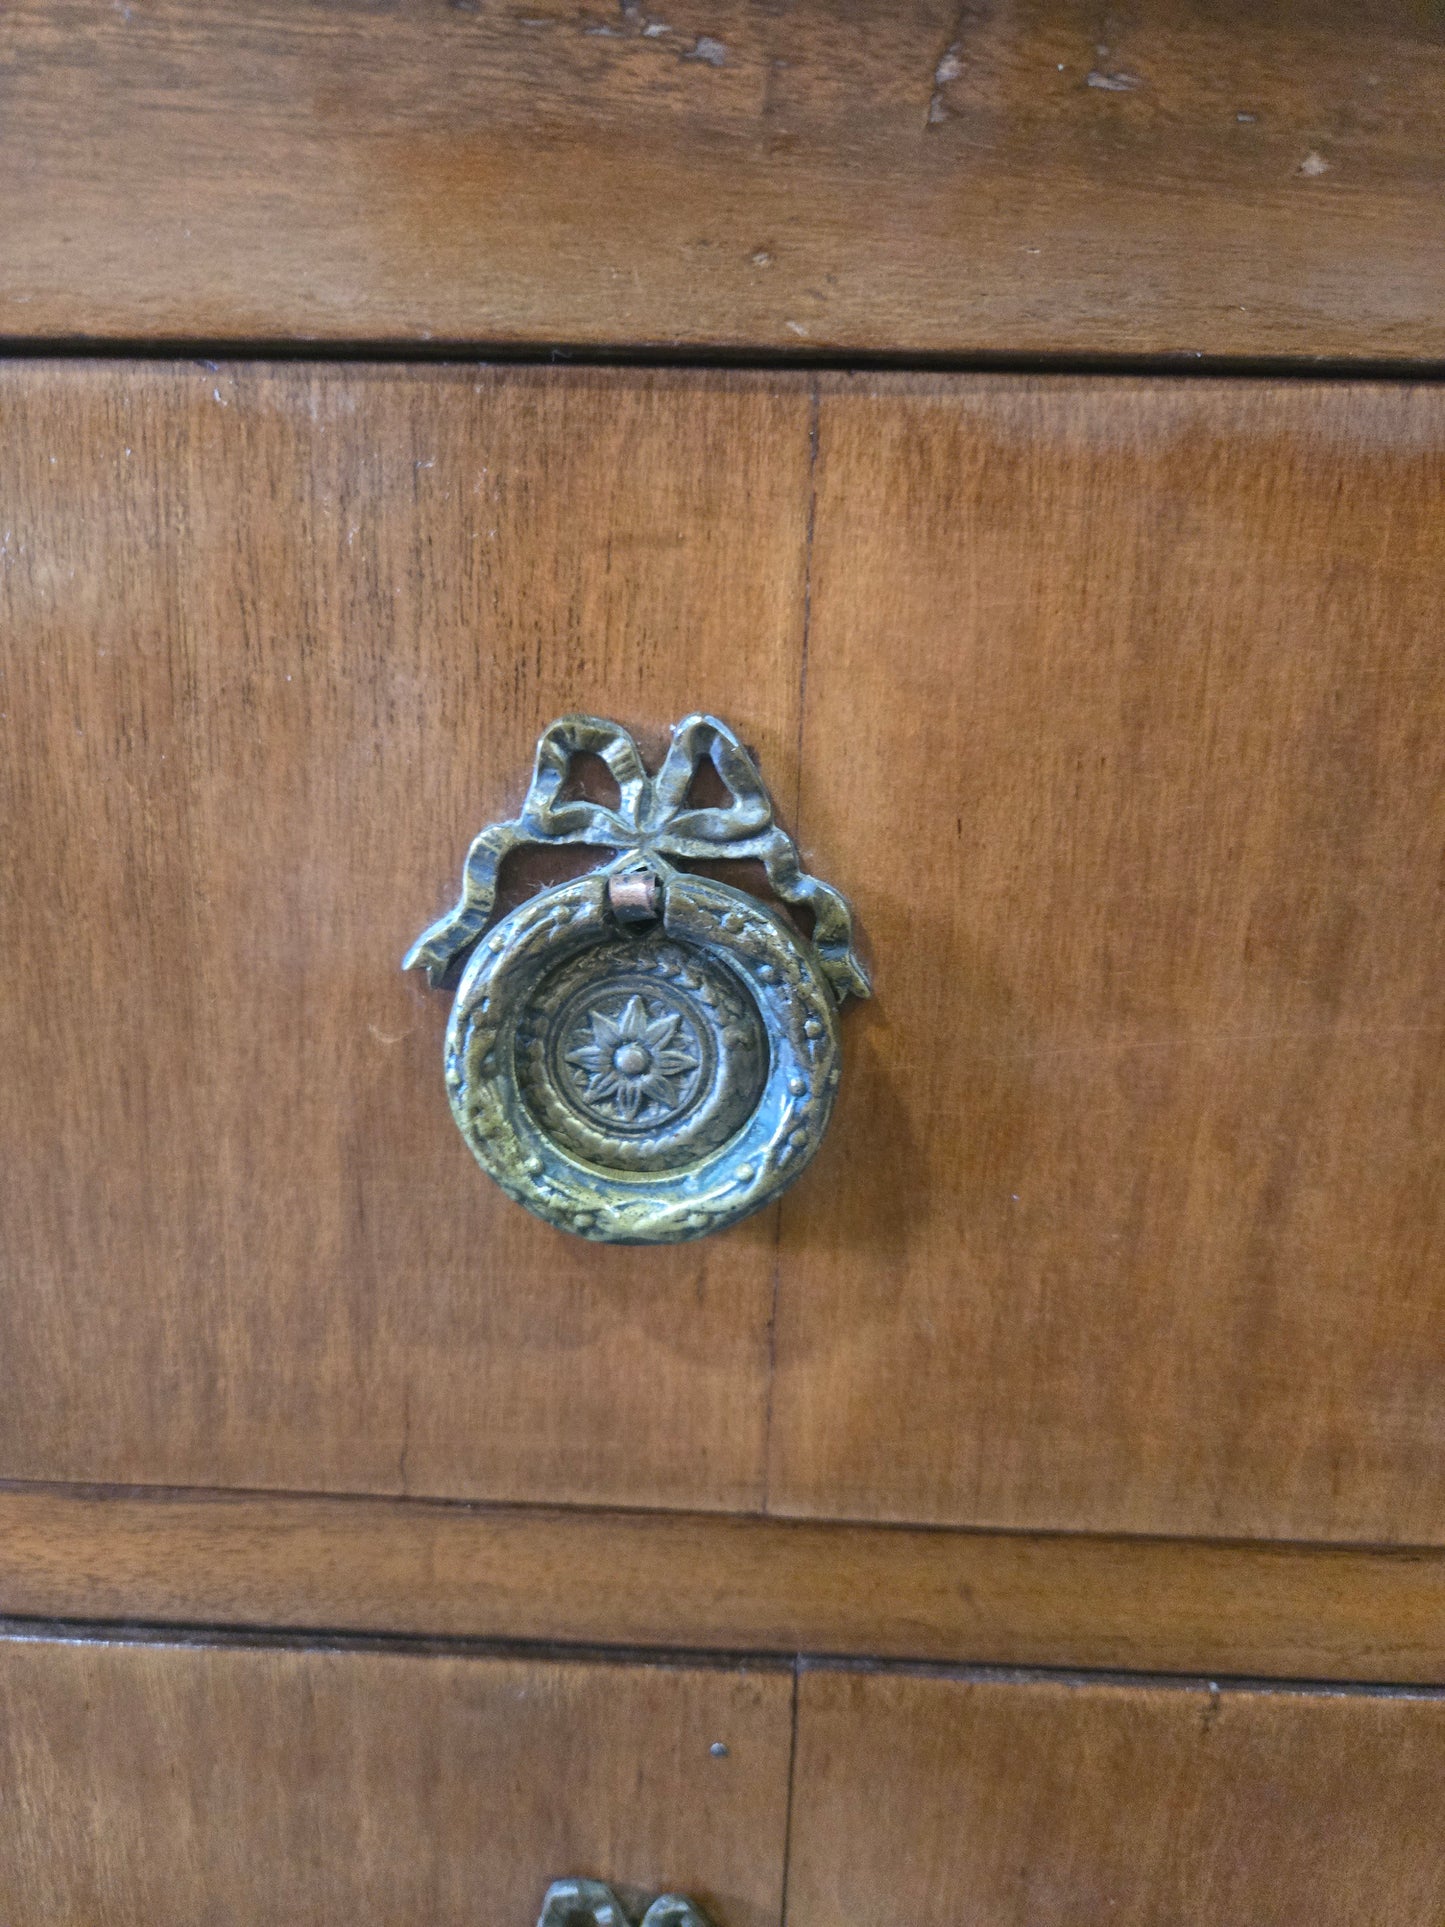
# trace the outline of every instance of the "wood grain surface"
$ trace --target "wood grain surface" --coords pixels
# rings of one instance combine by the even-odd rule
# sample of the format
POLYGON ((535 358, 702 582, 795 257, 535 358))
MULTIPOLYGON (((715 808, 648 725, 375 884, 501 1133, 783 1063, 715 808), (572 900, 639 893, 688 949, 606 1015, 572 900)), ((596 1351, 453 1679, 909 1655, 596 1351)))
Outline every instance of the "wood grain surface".
POLYGON ((1276 1927, 1435 1927, 1445 1909, 1445 1838, 1438 1823, 1445 1780, 1445 1697, 1033 1679, 935 1678, 808 1671, 801 1678, 787 1910, 789 1927, 835 1927, 841 1922, 894 1920, 920 1927, 1211 1927, 1224 1922, 1276 1927))
POLYGON ((0 120, 0 335, 28 341, 68 338, 488 343, 827 352, 1433 357, 1445 355, 1445 23, 1426 0, 1221 0, 1082 9, 1069 0, 900 0, 760 7, 741 0, 545 0, 507 8, 470 0, 256 0, 226 8, 175 0, 15 0, 0 27, 6 109, 0 120))
POLYGON ((584 707, 655 733, 693 708, 722 709, 756 747, 780 797, 793 798, 809 453, 809 394, 752 378, 435 370, 72 365, 3 369, 0 804, 7 844, 0 1084, 0 1469, 29 1476, 747 1506, 760 1494, 776 1226, 768 1218, 688 1251, 600 1249, 546 1228, 517 1209, 478 1171, 450 1120, 440 1060, 449 1000, 398 968, 412 937, 453 900, 470 837, 520 804, 538 732, 557 715, 584 707))
POLYGON ((786 1513, 1148 1533, 1435 1542, 1445 1528, 1445 891, 1445 657, 1440 648, 1445 392, 1433 387, 836 377, 823 384, 800 823, 831 874, 853 892, 874 951, 878 998, 851 1019, 843 1102, 808 1185, 785 1200, 769 1505, 786 1513))
POLYGON ((350 1921, 454 1927, 528 1927, 551 1878, 584 1874, 659 1892, 679 1886, 708 1907, 725 1927, 774 1927, 780 1916, 792 1687, 788 1673, 506 1661, 374 1652, 5 1639, 0 1641, 0 1911, 9 1927, 104 1921, 107 1927, 249 1927, 276 1919, 304 1927, 350 1921))
POLYGON ((0 1089, 0 1476, 663 1507, 1050 1530, 1436 1544, 1445 1530, 1445 1232, 1441 828, 1445 820, 1445 673, 1438 645, 1445 392, 1427 385, 926 377, 823 377, 465 369, 113 367, 71 362, 3 371, 0 808, 7 834, 0 1089), (803 833, 814 867, 856 897, 880 994, 846 1019, 848 1070, 832 1135, 783 1216, 682 1250, 602 1250, 534 1224, 476 1172, 446 1112, 439 1059, 447 1003, 396 968, 409 938, 449 901, 470 834, 517 803, 540 727, 580 705, 654 731, 691 708, 715 707, 743 730, 791 820, 805 679, 803 833))
POLYGON ((814 1654, 1320 1679, 1445 1683, 1445 1553, 929 1530, 700 1515, 189 1493, 34 1490, 0 1490, 0 1615, 52 1620, 208 1626, 260 1626, 732 1653, 814 1654))

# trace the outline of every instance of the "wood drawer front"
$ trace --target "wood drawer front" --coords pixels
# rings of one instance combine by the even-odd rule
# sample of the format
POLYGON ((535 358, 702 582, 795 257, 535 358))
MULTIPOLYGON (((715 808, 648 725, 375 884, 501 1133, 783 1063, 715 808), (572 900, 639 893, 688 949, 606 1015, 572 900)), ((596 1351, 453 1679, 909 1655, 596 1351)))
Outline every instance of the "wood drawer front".
POLYGON ((801 1681, 787 1916, 789 1927, 892 1921, 931 1927, 1290 1927, 1435 1927, 1445 1911, 1445 1698, 1420 1696, 1074 1680, 920 1677, 807 1672, 801 1681))
POLYGON ((665 10, 593 0, 502 9, 471 0, 256 0, 225 9, 165 0, 98 11, 84 0, 16 0, 5 10, 6 114, 0 125, 0 327, 25 339, 236 340, 712 345, 770 353, 833 351, 1440 357, 1445 351, 1445 242, 1439 102, 1445 59, 1438 15, 1416 0, 1258 0, 1206 8, 1179 0, 1096 16, 1065 0, 960 8, 955 0, 808 0, 767 8, 742 0, 673 0, 665 10))
POLYGON ((792 1689, 789 1673, 448 1657, 419 1653, 8 1639, 0 1644, 0 1915, 10 1927, 105 1921, 107 1927, 240 1927, 275 1919, 302 1927, 366 1921, 369 1927, 532 1927, 551 1878, 579 1874, 658 1891, 680 1888, 713 1909, 721 1927, 776 1927, 780 1914, 792 1689))
POLYGON ((299 1927, 354 1921, 409 1927, 531 1927, 546 1883, 563 1872, 692 1894, 723 1927, 844 1927, 895 1919, 912 1927, 1217 1927, 1222 1920, 1269 1927, 1436 1927, 1445 1898, 1439 1807, 1445 1780, 1445 1700, 1439 1695, 1077 1680, 1039 1675, 937 1676, 803 1669, 795 1692, 789 1669, 673 1667, 262 1643, 227 1646, 11 1636, 0 1644, 0 1907, 8 1927, 102 1920, 110 1927, 231 1927, 280 1917, 299 1927))
POLYGON ((1029 1528, 1431 1543, 1445 1533, 1444 901, 1445 665, 1439 646, 1445 390, 1401 385, 735 374, 468 368, 106 366, 84 362, 3 369, 0 786, 12 875, 4 896, 0 1475, 16 1478, 676 1507, 1029 1528), (735 721, 823 870, 858 901, 880 995, 850 1019, 841 1109, 818 1163, 775 1215, 684 1250, 598 1249, 535 1224, 476 1173, 447 1116, 439 1062, 447 1004, 398 972, 405 944, 448 900, 470 834, 515 804, 540 727, 582 705, 651 732, 698 706, 735 721))

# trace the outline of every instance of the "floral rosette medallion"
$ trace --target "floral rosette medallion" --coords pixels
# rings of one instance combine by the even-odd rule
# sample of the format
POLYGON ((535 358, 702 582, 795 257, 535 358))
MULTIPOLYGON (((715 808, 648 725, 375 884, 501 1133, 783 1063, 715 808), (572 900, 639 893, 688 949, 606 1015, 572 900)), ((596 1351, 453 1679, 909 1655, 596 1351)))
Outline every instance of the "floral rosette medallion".
POLYGON ((850 910, 840 893, 804 872, 794 842, 780 829, 754 759, 724 722, 700 714, 677 724, 661 768, 649 774, 631 734, 616 724, 578 715, 553 722, 539 741, 533 779, 518 817, 483 830, 468 851, 458 905, 423 933, 405 959, 439 985, 461 972, 445 1046, 445 1080, 455 1120, 480 1164, 512 1198, 552 1224, 595 1240, 636 1244, 684 1241, 732 1224, 777 1196, 807 1166, 827 1127, 840 1074, 839 1006, 847 996, 867 997, 871 986, 854 950, 850 910), (593 872, 542 891, 493 923, 499 866, 512 849, 576 844, 614 853, 593 872), (780 908, 681 865, 722 859, 760 861, 776 897, 812 917, 810 938, 780 908), (615 807, 566 793, 574 757, 600 757, 618 787, 615 807), (709 760, 730 801, 720 807, 695 807, 689 797, 703 759, 709 760))

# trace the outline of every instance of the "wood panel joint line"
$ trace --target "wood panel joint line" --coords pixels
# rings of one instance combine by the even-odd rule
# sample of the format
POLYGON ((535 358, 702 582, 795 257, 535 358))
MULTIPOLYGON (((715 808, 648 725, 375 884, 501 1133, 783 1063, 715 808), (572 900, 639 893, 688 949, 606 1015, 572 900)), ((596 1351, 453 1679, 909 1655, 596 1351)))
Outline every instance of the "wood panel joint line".
MULTIPOLYGON (((795 745, 795 783, 791 829, 801 848, 801 818, 806 727, 807 676, 811 632, 812 582, 817 510, 817 480, 822 382, 815 376, 810 385, 808 436, 807 500, 803 544, 803 571, 797 717, 795 745)), ((785 1205, 781 1200, 774 1208, 773 1253, 767 1338, 766 1388, 761 1461, 761 1514, 769 1516, 772 1436, 776 1379, 776 1340, 781 1282, 782 1245, 785 1205)))
POLYGON ((32 1614, 0 1611, 0 1644, 57 1642, 218 1649, 265 1649, 310 1652, 382 1652, 412 1657, 555 1662, 570 1664, 722 1673, 742 1670, 776 1676, 797 1671, 798 1658, 775 1650, 548 1638, 496 1637, 278 1623, 239 1623, 140 1616, 113 1617, 64 1613, 32 1614))
POLYGON ((785 1802, 785 1818, 781 1881, 779 1927, 787 1927, 789 1900, 789 1879, 795 1816, 795 1789, 799 1720, 799 1701, 803 1656, 799 1655, 793 1660, 790 1708, 790 1733, 785 1802))
POLYGON ((792 830, 795 840, 801 844, 807 685, 811 636, 813 580, 818 497, 817 479, 820 444, 821 381, 815 377, 810 386, 809 421, 808 497, 804 537, 804 559, 794 802, 792 830))
POLYGON ((1291 1697, 1445 1703, 1445 1682, 1341 1679, 1241 1672, 1030 1664, 950 1663, 804 1652, 789 1657, 776 1651, 434 1635, 278 1625, 237 1625, 130 1618, 122 1619, 0 1613, 0 1645, 57 1643, 216 1650, 266 1650, 311 1653, 387 1653, 401 1657, 549 1663, 669 1671, 789 1673, 792 1679, 793 1747, 796 1751, 802 1681, 807 1674, 989 1685, 1029 1685, 1195 1692, 1203 1690, 1291 1697))
POLYGON ((1417 385, 1445 382, 1445 358, 1292 354, 1238 355, 1225 352, 1162 351, 1155 353, 987 350, 731 348, 721 343, 686 348, 617 339, 599 343, 454 337, 424 343, 406 339, 311 339, 277 335, 181 336, 0 336, 0 359, 18 363, 96 362, 118 365, 200 362, 207 370, 238 363, 257 365, 323 364, 473 368, 490 364, 511 369, 606 368, 771 376, 870 373, 1128 378, 1417 385))
POLYGON ((988 1524, 806 1512, 791 1513, 681 1506, 481 1497, 345 1488, 222 1485, 0 1476, 0 1498, 96 1505, 123 1502, 156 1507, 200 1505, 224 1508, 252 1504, 298 1509, 311 1507, 372 1509, 405 1515, 450 1514, 460 1518, 528 1521, 548 1524, 625 1522, 726 1529, 767 1528, 783 1532, 873 1535, 944 1542, 1011 1543, 1030 1547, 1131 1548, 1247 1555, 1309 1555, 1345 1559, 1437 1560, 1445 1557, 1445 1540, 1338 1538, 1124 1531, 988 1524))

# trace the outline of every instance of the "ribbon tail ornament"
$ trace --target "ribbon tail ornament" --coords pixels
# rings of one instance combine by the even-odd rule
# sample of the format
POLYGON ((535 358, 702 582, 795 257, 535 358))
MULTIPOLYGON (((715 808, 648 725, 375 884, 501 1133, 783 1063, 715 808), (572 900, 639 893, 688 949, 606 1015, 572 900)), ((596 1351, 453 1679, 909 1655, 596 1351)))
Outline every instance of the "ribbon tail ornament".
POLYGON ((650 826, 652 845, 661 852, 688 860, 761 860, 775 893, 787 903, 807 907, 814 919, 812 939, 826 977, 840 1002, 849 995, 862 999, 871 995, 871 983, 854 947, 851 911, 844 896, 831 886, 805 873, 795 841, 775 822, 772 802, 754 759, 727 725, 707 715, 692 715, 675 728, 671 749, 654 783, 654 819, 650 826), (702 756, 707 755, 732 798, 731 807, 685 811, 680 807, 702 756))
POLYGON ((804 1169, 826 1130, 840 1076, 839 1004, 871 993, 844 896, 806 871, 794 841, 779 825, 755 759, 725 722, 700 713, 677 724, 659 770, 650 774, 634 739, 621 725, 582 715, 563 716, 540 737, 529 788, 517 816, 482 829, 467 852, 458 902, 416 940, 404 964, 424 968, 434 986, 459 978, 446 1048, 446 1085, 457 1124, 480 1163, 510 1195, 550 1222, 602 1242, 677 1242, 735 1222, 772 1199, 804 1169), (514 849, 569 845, 597 848, 602 858, 593 872, 534 894, 499 920, 495 915, 501 864, 514 849), (808 936, 771 904, 698 870, 727 860, 760 862, 777 899, 811 914, 808 936), (599 756, 617 786, 612 807, 568 792, 577 756, 599 756), (694 777, 707 760, 728 795, 722 806, 694 802, 694 777))
POLYGON ((641 820, 650 783, 637 746, 628 732, 617 725, 581 715, 564 717, 551 725, 539 740, 531 782, 518 817, 484 828, 472 842, 464 864, 461 893, 455 907, 421 934, 403 959, 403 970, 423 966, 434 989, 444 982, 459 957, 479 939, 492 913, 501 861, 516 848, 582 844, 617 849, 633 849, 641 837, 641 820), (574 756, 582 752, 600 756, 619 786, 619 808, 615 812, 585 799, 558 800, 574 756))

